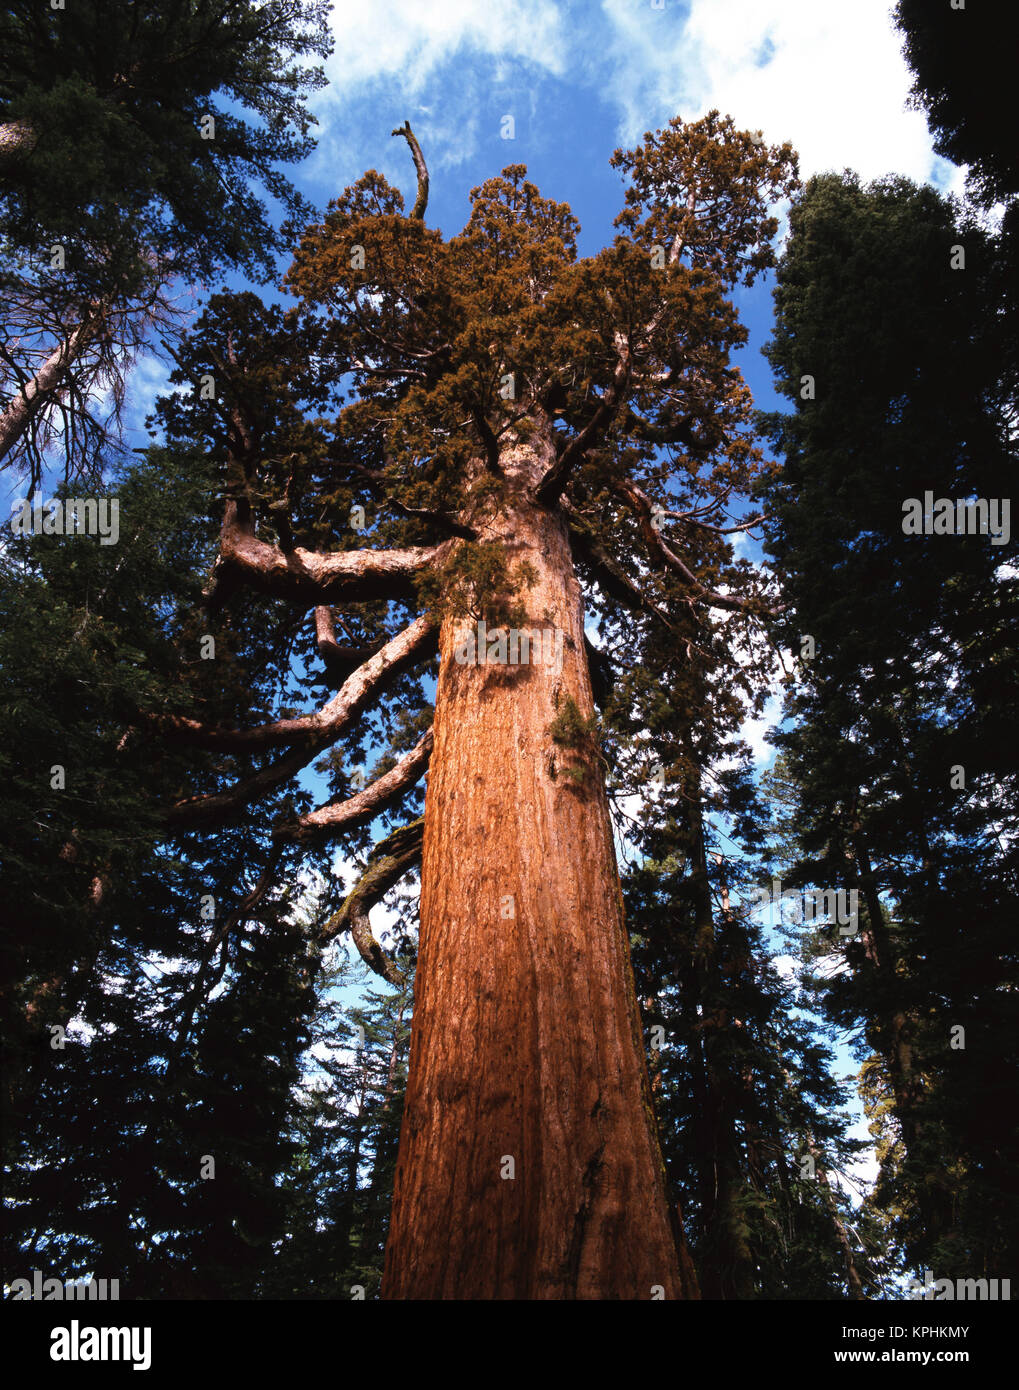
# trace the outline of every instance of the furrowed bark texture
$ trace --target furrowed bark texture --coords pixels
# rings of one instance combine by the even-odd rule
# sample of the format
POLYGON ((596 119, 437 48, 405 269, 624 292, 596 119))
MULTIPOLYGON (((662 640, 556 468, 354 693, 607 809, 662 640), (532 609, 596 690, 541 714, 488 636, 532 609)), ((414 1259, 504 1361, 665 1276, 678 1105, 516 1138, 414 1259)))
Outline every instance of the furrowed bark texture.
POLYGON ((383 1285, 385 1299, 650 1299, 659 1285, 668 1299, 684 1296, 651 1100, 603 776, 591 748, 561 748, 548 730, 571 698, 585 719, 594 713, 583 638, 582 599, 571 560, 565 519, 526 498, 550 464, 547 448, 532 444, 505 450, 500 460, 514 497, 487 535, 506 539, 511 562, 528 561, 539 577, 521 596, 530 628, 562 632, 562 664, 467 665, 453 655, 473 623, 449 617, 442 623, 434 743, 426 801, 419 947, 408 1084, 383 1285))

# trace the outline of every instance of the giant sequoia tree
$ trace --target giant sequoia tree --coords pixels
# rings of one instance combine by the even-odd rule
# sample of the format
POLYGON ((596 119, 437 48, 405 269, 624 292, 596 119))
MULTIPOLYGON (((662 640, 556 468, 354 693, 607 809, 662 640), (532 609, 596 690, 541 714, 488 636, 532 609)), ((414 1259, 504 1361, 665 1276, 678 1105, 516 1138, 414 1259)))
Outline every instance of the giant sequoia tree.
POLYGON ((169 443, 206 449, 222 462, 223 517, 219 553, 207 592, 209 634, 220 632, 247 591, 270 601, 308 662, 322 663, 335 694, 308 715, 286 707, 257 727, 226 727, 217 694, 145 718, 151 736, 208 749, 197 784, 165 811, 166 833, 189 839, 250 817, 318 755, 365 730, 392 750, 367 786, 333 758, 334 799, 314 810, 279 812, 272 830, 278 846, 319 846, 388 812, 398 827, 348 914, 369 960, 384 974, 391 968, 364 929, 366 907, 420 858, 422 884, 412 1043, 383 1291, 387 1297, 681 1297, 685 1290, 651 1105, 596 724, 581 583, 607 612, 633 611, 672 630, 675 620, 641 592, 651 570, 671 573, 695 628, 714 608, 750 619, 764 605, 715 522, 730 498, 748 487, 759 458, 748 432, 749 394, 728 356, 746 337, 726 293, 772 263, 770 204, 795 185, 795 157, 713 113, 691 125, 678 120, 612 160, 630 180, 613 245, 578 261, 570 208, 543 198, 517 165, 475 189, 465 231, 448 240, 426 226, 428 170, 409 125, 402 128, 419 172, 414 209, 374 170, 356 182, 304 236, 286 280, 299 305, 271 310, 250 295, 216 297, 180 355, 179 392, 161 405, 169 443), (429 769, 423 828, 394 811, 429 769), (414 676, 439 657, 435 694, 414 676), (406 692, 402 723, 392 705, 394 688, 406 692))

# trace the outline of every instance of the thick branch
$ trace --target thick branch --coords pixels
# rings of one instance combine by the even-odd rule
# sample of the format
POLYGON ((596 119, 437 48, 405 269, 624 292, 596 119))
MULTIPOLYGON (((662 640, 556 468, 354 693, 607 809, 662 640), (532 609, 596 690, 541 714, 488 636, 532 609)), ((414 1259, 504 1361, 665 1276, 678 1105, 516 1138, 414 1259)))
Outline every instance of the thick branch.
POLYGON ((185 828, 224 821, 240 809, 291 778, 334 741, 371 699, 385 689, 405 668, 426 655, 436 641, 437 633, 431 619, 422 615, 347 679, 335 697, 314 714, 267 724, 251 730, 220 730, 202 726, 196 721, 173 717, 169 724, 170 731, 202 746, 219 749, 246 750, 289 744, 297 744, 289 754, 223 792, 188 798, 168 809, 164 817, 171 826, 185 828))
POLYGON ((665 446, 682 443, 691 454, 708 454, 714 446, 711 440, 697 434, 691 428, 693 416, 687 415, 669 426, 655 426, 631 410, 627 411, 626 426, 637 438, 658 445, 665 446))
POLYGON ((585 633, 584 644, 592 687, 593 696, 598 707, 604 711, 611 695, 615 675, 612 663, 608 656, 593 644, 585 633))
POLYGON ((286 598, 312 607, 334 600, 357 602, 381 599, 404 600, 413 599, 415 578, 442 561, 454 540, 443 542, 439 546, 383 550, 361 549, 345 552, 323 553, 295 547, 290 553, 257 539, 250 516, 242 518, 242 503, 229 497, 226 503, 220 541, 220 551, 206 597, 210 607, 217 607, 234 586, 243 583, 263 593, 286 598))
POLYGON ((394 985, 399 986, 405 983, 404 974, 384 951, 372 934, 369 917, 370 911, 401 878, 420 862, 422 853, 424 818, 420 817, 409 825, 399 828, 374 847, 366 870, 337 913, 332 916, 322 929, 322 937, 326 942, 344 931, 349 930, 359 953, 372 970, 394 985))
POLYGON ((344 680, 353 669, 361 665, 383 648, 379 642, 373 646, 342 645, 337 642, 332 611, 327 605, 315 607, 314 614, 317 650, 330 675, 342 674, 344 680))
POLYGON ((403 136, 407 141, 413 157, 417 174, 417 197, 409 217, 423 221, 427 205, 429 189, 429 177, 427 167, 419 144, 409 124, 409 120, 405 120, 404 125, 393 130, 391 136, 403 136))
POLYGON ((430 729, 409 753, 405 754, 393 768, 354 796, 341 802, 333 802, 305 815, 288 825, 278 827, 274 834, 280 839, 305 843, 327 839, 373 818, 396 801, 420 779, 428 764, 433 746, 433 735, 430 729))

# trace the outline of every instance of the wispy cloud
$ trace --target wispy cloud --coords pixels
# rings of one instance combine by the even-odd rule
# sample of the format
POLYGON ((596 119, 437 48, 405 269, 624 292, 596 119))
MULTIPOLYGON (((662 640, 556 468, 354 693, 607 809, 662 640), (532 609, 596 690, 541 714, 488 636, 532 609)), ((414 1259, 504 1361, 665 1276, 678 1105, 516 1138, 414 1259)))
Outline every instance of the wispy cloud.
MULTIPOLYGON (((569 43, 564 7, 549 0, 393 0, 384 7, 339 2, 333 8, 335 52, 325 65, 330 84, 318 98, 317 111, 322 126, 318 150, 308 170, 314 179, 326 178, 338 189, 363 168, 366 135, 375 134, 370 144, 378 146, 379 121, 409 119, 427 146, 430 169, 434 172, 462 163, 478 149, 485 119, 498 132, 498 120, 490 111, 501 92, 514 95, 523 115, 532 100, 537 81, 565 76, 569 43)), ((385 146, 377 166, 387 177, 406 176, 406 152, 385 146)))
POLYGON ((961 180, 951 165, 933 155, 924 115, 906 107, 912 77, 901 53, 901 40, 892 23, 890 0, 857 0, 851 5, 818 4, 816 0, 691 0, 687 9, 670 0, 664 9, 653 9, 647 0, 602 0, 602 8, 614 36, 593 64, 602 71, 605 93, 620 109, 620 138, 629 143, 676 113, 690 119, 715 106, 749 129, 761 128, 769 142, 790 140, 800 155, 803 174, 854 167, 866 180, 891 172, 959 187, 961 180))
POLYGON ((332 17, 337 46, 326 67, 331 83, 346 90, 390 76, 397 77, 409 98, 419 97, 436 68, 461 52, 528 61, 560 75, 565 67, 565 36, 562 7, 547 0, 392 0, 384 7, 346 2, 335 4, 332 17))

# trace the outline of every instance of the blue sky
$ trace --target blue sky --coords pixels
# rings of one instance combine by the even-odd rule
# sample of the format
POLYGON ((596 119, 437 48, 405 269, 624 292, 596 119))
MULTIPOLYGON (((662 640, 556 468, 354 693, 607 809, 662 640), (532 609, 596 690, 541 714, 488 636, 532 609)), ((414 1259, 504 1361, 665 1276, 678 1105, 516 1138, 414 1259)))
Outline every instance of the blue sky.
MULTIPOLYGON (((856 0, 848 6, 807 0, 486 0, 335 0, 332 19, 336 50, 325 65, 330 84, 311 99, 318 122, 318 149, 289 174, 319 210, 366 169, 374 166, 412 198, 413 170, 406 145, 389 132, 408 118, 424 148, 432 179, 427 221, 449 236, 461 230, 469 212, 469 190, 510 163, 524 163, 544 195, 569 202, 581 223, 580 252, 589 255, 611 240, 622 197, 622 182, 608 164, 611 153, 678 114, 689 120, 715 106, 775 144, 789 139, 799 152, 802 174, 853 167, 865 180, 894 172, 958 191, 961 172, 933 154, 924 114, 907 108, 910 79, 891 20, 892 0, 856 0), (514 139, 503 139, 506 115, 514 119, 514 139)), ((776 404, 760 348, 769 335, 770 288, 763 280, 736 300, 752 337, 739 362, 761 408, 776 404)), ((131 419, 139 425, 165 375, 159 363, 145 359, 135 374, 131 419)))

